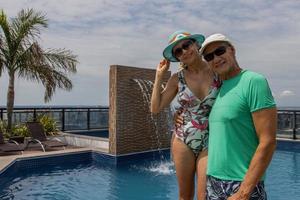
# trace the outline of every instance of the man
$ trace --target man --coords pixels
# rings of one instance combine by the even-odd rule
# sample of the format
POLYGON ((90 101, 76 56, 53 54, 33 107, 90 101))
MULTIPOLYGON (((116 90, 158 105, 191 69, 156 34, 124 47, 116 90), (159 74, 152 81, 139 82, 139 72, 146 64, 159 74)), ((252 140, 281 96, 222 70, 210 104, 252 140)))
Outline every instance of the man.
MULTIPOLYGON (((236 58, 236 51, 230 40, 225 36, 221 34, 213 34, 206 39, 202 45, 200 52, 211 68, 222 79, 223 83, 209 117, 209 137, 208 154, 207 177, 207 199, 216 200, 249 200, 263 200, 267 198, 264 188, 264 174, 270 162, 276 147, 276 135, 277 113, 276 106, 266 79, 262 75, 240 68, 236 58)), ((179 118, 175 121, 181 121, 179 118)))
POLYGON ((215 73, 223 80, 223 84, 221 88, 209 117, 209 125, 210 129, 207 174, 207 191, 208 199, 226 199, 231 200, 266 199, 266 194, 264 188, 264 174, 270 162, 276 147, 276 135, 277 113, 276 106, 266 79, 262 75, 246 70, 240 68, 236 59, 236 52, 234 47, 228 38, 221 34, 213 34, 205 40, 200 51, 204 58, 215 73))

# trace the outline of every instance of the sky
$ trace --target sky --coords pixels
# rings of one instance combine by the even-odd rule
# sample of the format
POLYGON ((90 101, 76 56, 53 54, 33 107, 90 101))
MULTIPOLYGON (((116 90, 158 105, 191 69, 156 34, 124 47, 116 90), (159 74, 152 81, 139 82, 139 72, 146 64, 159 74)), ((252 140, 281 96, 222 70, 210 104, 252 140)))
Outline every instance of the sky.
MULTIPOLYGON (((57 90, 50 102, 44 103, 44 88, 36 83, 26 81, 22 79, 16 79, 15 90, 15 105, 96 105, 109 106, 109 71, 110 65, 121 65, 155 69, 162 56, 162 51, 166 47, 169 35, 177 30, 186 30, 192 33, 200 33, 206 36, 215 33, 222 33, 228 36, 236 48, 239 65, 244 69, 255 71, 266 76, 278 106, 300 106, 300 78, 300 66, 298 62, 300 55, 300 0, 249 0, 245 1, 239 0, 175 0, 171 1, 163 0, 83 0, 0 0, 0 7, 10 17, 15 17, 21 9, 33 8, 46 14, 49 25, 47 29, 42 29, 41 37, 39 41, 45 49, 50 48, 65 48, 70 50, 78 57, 79 63, 77 67, 78 72, 70 77, 74 86, 71 91, 57 90)), ((0 78, 0 105, 6 105, 6 99, 8 83, 7 74, 3 74, 0 78)), ((171 64, 171 72, 176 72, 178 64, 171 64)))

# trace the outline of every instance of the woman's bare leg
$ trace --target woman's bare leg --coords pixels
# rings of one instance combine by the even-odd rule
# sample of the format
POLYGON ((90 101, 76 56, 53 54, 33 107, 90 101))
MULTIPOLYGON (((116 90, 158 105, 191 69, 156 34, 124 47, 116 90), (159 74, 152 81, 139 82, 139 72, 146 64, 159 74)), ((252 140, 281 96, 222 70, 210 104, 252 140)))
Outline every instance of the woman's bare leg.
POLYGON ((179 187, 179 199, 182 200, 192 200, 194 196, 194 181, 196 166, 195 168, 196 160, 195 156, 194 154, 190 148, 179 139, 175 137, 172 141, 172 150, 173 160, 175 164, 176 173, 179 187))
POLYGON ((207 157, 208 153, 206 149, 205 151, 200 152, 199 154, 196 162, 198 163, 196 164, 197 170, 197 199, 200 200, 205 200, 206 198, 206 177, 207 161, 207 157))

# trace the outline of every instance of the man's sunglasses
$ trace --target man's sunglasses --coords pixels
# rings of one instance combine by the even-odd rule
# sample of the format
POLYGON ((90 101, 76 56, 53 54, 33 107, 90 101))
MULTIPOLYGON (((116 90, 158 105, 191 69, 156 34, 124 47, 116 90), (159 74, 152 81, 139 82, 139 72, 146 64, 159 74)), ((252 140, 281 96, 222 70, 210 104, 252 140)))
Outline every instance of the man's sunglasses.
POLYGON ((221 46, 219 47, 212 52, 207 54, 203 55, 203 58, 208 62, 212 61, 214 59, 214 55, 219 56, 224 55, 222 54, 226 53, 226 48, 228 47, 224 46, 221 46))
POLYGON ((193 40, 188 40, 182 44, 181 47, 177 48, 173 51, 173 55, 177 58, 181 56, 183 54, 183 50, 188 50, 189 48, 194 42, 193 40))

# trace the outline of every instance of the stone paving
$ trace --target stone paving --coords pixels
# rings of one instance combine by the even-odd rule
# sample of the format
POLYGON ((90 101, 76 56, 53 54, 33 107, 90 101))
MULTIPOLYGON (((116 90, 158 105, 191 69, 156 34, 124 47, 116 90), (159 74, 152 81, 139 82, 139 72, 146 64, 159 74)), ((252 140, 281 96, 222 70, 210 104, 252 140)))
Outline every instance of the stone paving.
POLYGON ((60 148, 56 148, 46 149, 46 152, 43 152, 42 148, 39 146, 35 145, 27 147, 23 153, 22 155, 21 152, 7 153, 1 153, 0 156, 0 173, 11 163, 15 160, 19 158, 27 158, 45 156, 62 154, 74 152, 91 151, 97 151, 103 153, 108 153, 108 150, 109 149, 84 147, 68 146, 64 149, 60 148))

